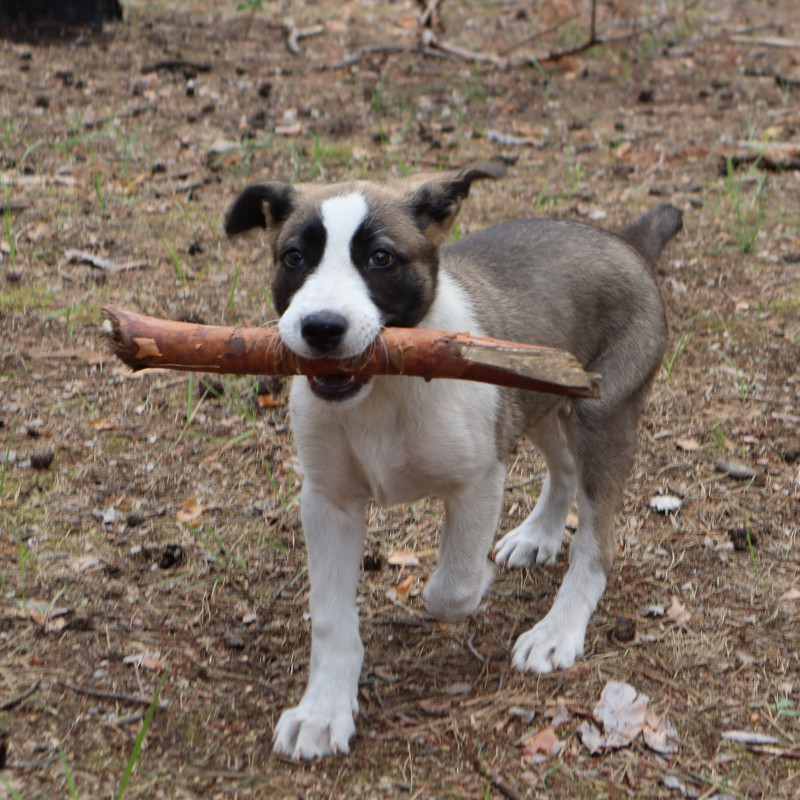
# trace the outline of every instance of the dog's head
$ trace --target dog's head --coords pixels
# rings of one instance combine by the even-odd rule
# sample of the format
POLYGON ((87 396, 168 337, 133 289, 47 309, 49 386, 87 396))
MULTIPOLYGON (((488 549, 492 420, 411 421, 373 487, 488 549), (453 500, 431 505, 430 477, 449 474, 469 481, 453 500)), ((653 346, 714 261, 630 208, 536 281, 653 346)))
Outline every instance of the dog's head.
MULTIPOLYGON (((283 181, 251 185, 240 194, 228 213, 225 229, 230 236, 258 226, 268 230, 276 270, 272 286, 273 301, 280 316, 279 328, 284 344, 303 357, 325 356, 343 358, 359 355, 372 344, 383 326, 416 326, 430 308, 435 296, 440 246, 445 239, 473 180, 500 177, 505 170, 499 163, 470 166, 457 172, 417 176, 401 182, 378 185, 362 181, 332 185, 294 186, 283 181)), ((339 376, 310 380, 313 391, 326 399, 343 399, 359 393, 363 380, 339 376)))

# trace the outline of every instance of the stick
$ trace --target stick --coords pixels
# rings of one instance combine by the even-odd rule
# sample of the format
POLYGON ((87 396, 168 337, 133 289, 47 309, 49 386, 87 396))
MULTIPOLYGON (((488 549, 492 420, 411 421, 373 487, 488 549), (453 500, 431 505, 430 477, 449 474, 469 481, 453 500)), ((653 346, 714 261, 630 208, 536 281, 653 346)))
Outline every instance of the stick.
POLYGON ((37 679, 25 692, 0 704, 0 711, 7 711, 14 708, 36 692, 40 685, 40 680, 37 679))
POLYGON ((282 343, 277 328, 250 328, 214 326, 157 319, 108 304, 103 310, 107 320, 105 327, 117 357, 133 369, 160 368, 217 373, 271 375, 404 375, 431 378, 464 379, 535 391, 580 397, 598 397, 600 375, 585 372, 573 355, 561 349, 417 328, 385 328, 372 346, 359 356, 345 359, 300 357, 282 343))
MULTIPOLYGON (((94 698, 118 702, 127 704, 147 706, 151 705, 153 701, 152 696, 137 696, 124 693, 110 692, 77 685, 64 681, 58 681, 59 685, 76 693, 94 698)), ((163 708, 167 707, 164 700, 159 705, 163 708)))

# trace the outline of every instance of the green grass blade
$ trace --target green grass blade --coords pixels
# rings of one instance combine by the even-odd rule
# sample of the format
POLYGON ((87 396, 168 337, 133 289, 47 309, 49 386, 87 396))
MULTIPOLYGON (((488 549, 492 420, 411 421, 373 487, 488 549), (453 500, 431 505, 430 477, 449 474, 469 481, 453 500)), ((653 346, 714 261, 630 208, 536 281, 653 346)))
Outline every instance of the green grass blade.
POLYGON ((161 691, 168 677, 168 672, 162 679, 155 692, 153 700, 148 709, 144 719, 139 733, 135 742, 129 759, 121 780, 119 789, 115 800, 121 799, 127 787, 138 759, 141 748, 157 707, 161 691))

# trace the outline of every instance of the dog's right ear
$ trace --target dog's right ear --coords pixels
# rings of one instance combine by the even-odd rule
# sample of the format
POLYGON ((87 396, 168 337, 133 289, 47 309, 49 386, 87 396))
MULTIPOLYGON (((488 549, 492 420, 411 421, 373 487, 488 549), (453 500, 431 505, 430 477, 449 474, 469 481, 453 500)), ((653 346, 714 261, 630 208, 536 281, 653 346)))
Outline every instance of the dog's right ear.
POLYGON ((253 184, 244 189, 237 198, 229 210, 225 222, 225 231, 229 236, 241 233, 256 227, 268 228, 280 224, 285 221, 295 206, 297 194, 296 189, 291 184, 282 182, 272 182, 264 184, 253 184))
POLYGON ((408 200, 408 205, 418 225, 432 239, 440 243, 446 238, 463 201, 468 195, 472 182, 483 179, 496 179, 504 176, 506 172, 505 165, 500 162, 484 162, 463 168, 457 172, 444 174, 427 180, 413 190, 408 200))

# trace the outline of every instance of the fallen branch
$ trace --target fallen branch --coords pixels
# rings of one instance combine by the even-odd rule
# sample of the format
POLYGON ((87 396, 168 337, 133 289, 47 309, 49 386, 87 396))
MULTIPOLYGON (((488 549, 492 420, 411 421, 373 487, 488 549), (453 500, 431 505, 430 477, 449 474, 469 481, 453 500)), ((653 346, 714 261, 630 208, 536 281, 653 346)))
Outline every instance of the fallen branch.
POLYGON ((573 355, 560 349, 416 328, 387 328, 364 354, 348 359, 322 358, 302 358, 284 345, 276 328, 249 328, 212 326, 158 319, 109 305, 103 309, 107 321, 105 326, 117 357, 133 369, 160 368, 216 373, 274 375, 357 375, 363 377, 378 374, 471 380, 528 390, 580 397, 599 397, 600 375, 585 372, 573 355))
POLYGON ((193 70, 197 72, 209 72, 212 68, 212 64, 205 62, 197 62, 189 60, 179 59, 168 59, 145 65, 141 69, 141 74, 147 74, 161 70, 174 71, 186 69, 193 70))
MULTIPOLYGON (((98 699, 105 700, 134 705, 149 706, 153 703, 153 696, 139 696, 116 692, 110 692, 81 686, 64 681, 58 681, 58 685, 75 693, 98 699)), ((158 707, 165 708, 169 707, 167 701, 161 701, 158 707)))
POLYGON ((325 30, 324 25, 316 25, 304 28, 298 28, 292 23, 287 26, 287 36, 286 43, 287 49, 294 55, 298 57, 301 53, 299 46, 299 39, 322 35, 325 30))
POLYGON ((7 711, 14 708, 36 692, 40 685, 40 680, 37 679, 25 692, 0 704, 0 711, 7 711))

